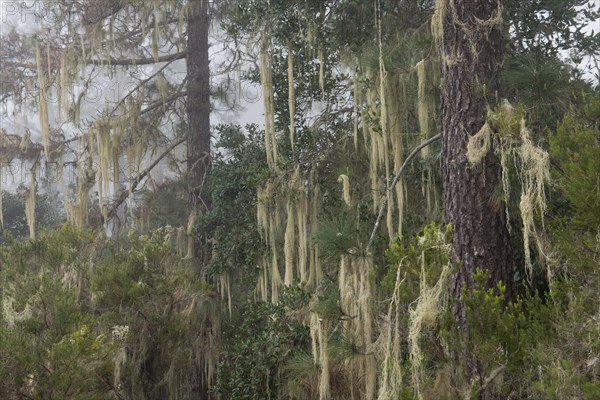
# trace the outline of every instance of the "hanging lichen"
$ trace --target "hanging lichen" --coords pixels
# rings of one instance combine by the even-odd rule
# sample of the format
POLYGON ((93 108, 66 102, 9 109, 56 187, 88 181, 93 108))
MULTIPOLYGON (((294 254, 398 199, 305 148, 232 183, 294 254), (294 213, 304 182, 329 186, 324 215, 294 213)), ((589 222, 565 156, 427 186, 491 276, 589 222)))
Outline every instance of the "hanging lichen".
POLYGON ((370 257, 363 257, 358 255, 355 249, 347 249, 348 254, 341 255, 340 259, 338 279, 338 286, 340 294, 339 308, 342 313, 350 318, 345 318, 340 322, 344 332, 350 336, 357 351, 368 356, 353 357, 348 360, 345 369, 350 377, 359 376, 364 386, 361 391, 366 399, 374 399, 377 387, 377 366, 375 356, 377 346, 373 339, 373 317, 371 299, 372 292, 369 276, 372 272, 372 261, 370 257))
MULTIPOLYGON (((398 172, 404 161, 403 157, 404 147, 402 135, 405 120, 407 112, 406 107, 407 102, 406 95, 406 87, 404 77, 397 75, 391 75, 390 83, 386 86, 388 90, 386 96, 388 99, 387 104, 387 108, 391 149, 393 157, 393 170, 398 172)), ((403 182, 402 177, 395 187, 395 196, 397 208, 398 228, 398 234, 402 233, 404 214, 404 201, 403 182)))
MULTIPOLYGON (((128 209, 133 217, 134 206, 133 201, 134 198, 133 193, 134 188, 132 184, 140 173, 141 165, 146 146, 144 133, 134 129, 130 131, 136 136, 128 138, 127 143, 124 149, 124 154, 127 161, 127 189, 129 193, 128 200, 128 209)), ((141 102, 136 99, 128 106, 128 123, 134 126, 136 125, 140 110, 141 102)))
POLYGON ((350 192, 350 185, 348 176, 344 174, 343 174, 338 177, 338 182, 342 182, 342 187, 343 199, 347 206, 350 207, 352 206, 352 202, 350 192))
POLYGON ((269 287, 268 278, 268 270, 266 267, 268 263, 266 255, 263 255, 262 260, 259 266, 260 270, 259 273, 255 299, 256 301, 267 302, 268 300, 268 285, 269 287))
POLYGON ((270 265, 271 269, 270 273, 271 279, 271 303, 278 303, 279 299, 279 288, 282 283, 281 275, 279 271, 278 254, 277 244, 276 240, 279 224, 279 213, 276 208, 274 215, 270 217, 269 228, 269 246, 271 250, 271 260, 270 265))
POLYGON ((166 101, 168 97, 169 85, 169 84, 163 73, 159 73, 156 78, 156 86, 160 94, 162 100, 163 106, 163 110, 166 106, 166 101))
POLYGON ((310 217, 309 215, 310 230, 309 263, 308 287, 316 288, 323 278, 323 273, 320 254, 319 245, 317 241, 318 229, 318 220, 322 194, 320 188, 317 183, 317 176, 314 170, 311 174, 312 196, 310 204, 310 217))
POLYGON ((300 190, 301 195, 296 207, 296 218, 298 233, 298 246, 297 250, 298 258, 298 273, 301 283, 306 283, 308 278, 307 274, 308 242, 308 199, 305 190, 300 190))
POLYGON ((109 198, 110 190, 110 181, 114 164, 112 160, 113 151, 111 144, 110 125, 106 122, 102 120, 97 120, 90 132, 95 135, 97 150, 97 164, 98 169, 97 174, 98 181, 97 183, 98 189, 99 203, 104 221, 108 221, 108 205, 104 200, 109 198))
MULTIPOLYGON (((435 98, 431 93, 439 78, 438 69, 433 66, 434 60, 430 54, 428 57, 418 62, 416 66, 418 91, 417 98, 417 111, 420 130, 420 138, 421 142, 425 141, 431 137, 432 133, 431 121, 435 108, 435 98)), ((422 195, 426 198, 427 212, 431 214, 434 209, 434 201, 437 197, 436 189, 433 183, 433 171, 431 167, 427 167, 422 172, 421 181, 422 195)), ((421 151, 421 156, 425 158, 430 154, 430 147, 426 145, 421 151)))
POLYGON ((323 99, 325 96, 325 56, 324 51, 322 46, 319 46, 318 50, 319 70, 319 87, 321 91, 323 99))
POLYGON ((288 43, 288 102, 290 123, 289 127, 290 135, 290 141, 292 152, 294 154, 295 146, 295 99, 294 76, 293 49, 291 42, 290 40, 288 43))
POLYGON ((349 260, 347 255, 342 254, 340 258, 340 264, 338 276, 338 286, 340 293, 340 308, 342 313, 349 315, 351 314, 349 309, 351 306, 351 302, 348 293, 352 290, 347 287, 349 281, 347 278, 349 267, 349 260))
POLYGON ((119 350, 115 352, 113 359, 113 385, 116 390, 120 390, 123 386, 123 370, 128 360, 127 353, 125 345, 123 345, 119 350))
POLYGON ((161 10, 160 10, 158 2, 154 1, 153 3, 154 7, 153 12, 154 28, 152 32, 152 52, 155 62, 158 62, 159 58, 159 51, 160 29, 160 17, 162 14, 161 10))
POLYGON ((220 288, 219 292, 221 293, 221 299, 222 303, 227 298, 227 307, 230 319, 232 316, 232 305, 231 286, 230 281, 229 272, 226 271, 220 274, 219 280, 219 284, 220 288))
POLYGON ((436 0, 434 3, 434 12, 431 18, 431 30, 432 36, 437 48, 444 50, 445 48, 443 45, 443 26, 446 14, 446 0, 436 0))
POLYGON ((300 165, 295 165, 293 172, 269 178, 264 185, 257 190, 257 212, 256 216, 261 238, 265 243, 269 257, 264 256, 260 265, 261 271, 257 284, 257 297, 264 298, 266 289, 270 288, 271 294, 271 301, 278 302, 279 289, 282 284, 288 286, 293 284, 296 279, 305 284, 312 287, 319 280, 322 274, 315 249, 314 236, 316 232, 316 210, 309 210, 309 204, 316 208, 319 202, 313 198, 309 203, 309 193, 305 187, 306 183, 302 176, 300 165), (283 255, 284 273, 280 276, 279 263, 283 255), (282 187, 286 190, 277 190, 282 187))
POLYGON ((379 51, 379 56, 378 60, 379 68, 379 80, 380 118, 382 136, 386 136, 388 131, 386 99, 386 89, 387 81, 386 83, 387 73, 384 60, 383 37, 381 2, 378 0, 376 9, 377 15, 378 43, 379 51))
MULTIPOLYGON (((390 133, 388 123, 388 114, 389 112, 387 104, 388 90, 389 85, 387 79, 388 74, 385 67, 383 52, 382 29, 381 16, 378 18, 379 54, 379 78, 380 86, 379 90, 380 104, 380 116, 381 132, 379 156, 380 160, 385 167, 386 187, 389 186, 391 173, 390 167, 389 150, 389 141, 390 133)), ((388 232, 388 236, 390 241, 394 238, 396 231, 393 222, 393 210, 392 199, 389 198, 390 194, 386 192, 388 197, 387 202, 386 224, 388 232)), ((379 8, 379 13, 381 14, 381 9, 379 8)))
POLYGON ((269 180, 265 186, 259 186, 257 189, 257 209, 256 207, 257 212, 256 216, 257 220, 258 228, 261 239, 265 240, 265 236, 268 232, 268 223, 267 204, 266 204, 269 200, 268 186, 269 180))
POLYGON ((112 160, 112 168, 113 198, 119 195, 121 184, 121 163, 122 141, 125 131, 124 124, 120 123, 114 128, 114 133, 111 137, 111 144, 112 152, 111 156, 112 160))
MULTIPOLYGON (((430 121, 430 109, 428 101, 427 88, 427 81, 428 77, 427 72, 427 60, 420 60, 416 66, 418 82, 417 111, 421 137, 421 141, 425 141, 431 136, 430 121)), ((429 147, 425 147, 421 151, 423 158, 429 154, 429 147)))
POLYGON ((520 206, 521 216, 523 223, 523 235, 524 241, 525 263, 528 274, 528 278, 531 279, 533 269, 533 265, 531 261, 529 240, 530 236, 534 237, 536 241, 538 252, 547 259, 540 236, 536 230, 534 219, 534 210, 536 207, 542 223, 542 229, 544 226, 544 217, 546 210, 546 200, 544 187, 545 183, 550 181, 549 164, 549 156, 547 152, 533 144, 530 133, 525 124, 524 118, 522 118, 520 130, 521 138, 521 144, 518 149, 518 154, 521 164, 519 171, 519 176, 521 181, 522 187, 520 206))
POLYGON ((381 352, 383 358, 381 371, 378 384, 378 400, 395 400, 401 397, 402 381, 402 367, 401 340, 400 336, 402 331, 401 326, 402 321, 400 314, 400 287, 404 281, 401 277, 402 265, 398 265, 393 293, 390 301, 387 315, 380 338, 383 348, 381 352))
POLYGON ((421 253, 421 276, 419 297, 414 308, 409 309, 409 323, 408 340, 412 382, 414 388, 419 399, 423 398, 421 390, 424 379, 422 363, 423 359, 420 342, 423 329, 434 325, 443 307, 445 299, 444 294, 448 291, 447 287, 450 275, 450 265, 446 264, 441 271, 438 280, 434 286, 430 287, 426 281, 426 276, 425 253, 421 253))
MULTIPOLYGON (((379 162, 379 154, 378 152, 380 140, 375 128, 363 122, 363 132, 365 136, 365 143, 368 143, 369 165, 369 180, 371 184, 373 213, 377 212, 380 200, 380 194, 381 184, 379 180, 378 170, 379 162)), ((366 107, 363 113, 363 121, 371 121, 373 116, 377 114, 377 102, 376 100, 377 94, 373 84, 375 76, 371 68, 367 66, 366 71, 366 77, 368 84, 366 98, 366 107)))
POLYGON ((288 199, 286 206, 286 226, 284 242, 285 273, 284 278, 284 284, 289 287, 293 282, 294 277, 293 270, 294 272, 295 232, 295 212, 293 203, 288 199))
POLYGON ((189 2, 181 7, 180 8, 178 15, 178 37, 180 41, 184 41, 185 39, 184 31, 184 27, 189 15, 189 10, 190 6, 189 2))
MULTIPOLYGON (((371 307, 371 285, 369 277, 372 273, 373 265, 373 261, 371 257, 362 257, 357 260, 358 263, 357 268, 359 276, 358 287, 358 314, 356 334, 359 338, 359 344, 367 354, 373 352, 373 317, 371 307)), ((375 399, 377 380, 377 369, 375 357, 365 357, 362 369, 365 379, 365 399, 371 400, 375 399)))
POLYGON ((92 167, 92 159, 89 157, 86 163, 87 167, 82 163, 79 164, 77 173, 76 184, 76 191, 74 200, 70 199, 64 184, 62 189, 65 201, 67 220, 76 226, 82 228, 86 225, 88 212, 89 198, 89 192, 95 183, 95 174, 91 167, 92 167))
POLYGON ((49 151, 50 133, 48 109, 48 96, 46 82, 46 75, 44 71, 39 43, 36 42, 36 46, 35 50, 36 58, 37 73, 39 89, 38 102, 40 127, 41 131, 42 141, 46 158, 49 158, 49 151))
POLYGON ((359 120, 359 106, 361 103, 359 81, 359 77, 356 71, 353 78, 353 134, 354 150, 358 152, 358 142, 359 120))
POLYGON ((278 154, 275 127, 275 120, 274 97, 272 75, 271 57, 269 52, 270 48, 270 37, 266 31, 261 35, 259 57, 260 66, 259 67, 261 80, 265 120, 265 147, 267 155, 267 162, 269 166, 276 166, 278 159, 278 154))
POLYGON ((195 255, 194 232, 195 225, 198 215, 197 210, 193 209, 190 213, 188 218, 187 233, 187 253, 184 259, 192 259, 195 255))
POLYGON ((279 271, 277 243, 279 239, 280 223, 280 218, 279 205, 275 193, 275 188, 273 180, 269 179, 262 188, 258 188, 257 199, 257 220, 262 239, 267 243, 269 255, 264 255, 261 265, 262 274, 259 277, 258 287, 265 291, 265 296, 268 285, 270 286, 271 294, 271 302, 278 303, 279 294, 279 288, 283 282, 279 271))
POLYGON ((491 149, 500 160, 501 168, 501 180, 505 203, 508 224, 510 219, 508 207, 510 195, 509 168, 512 160, 516 167, 517 175, 521 184, 520 211, 523 224, 523 241, 527 276, 531 277, 533 267, 530 254, 530 237, 534 237, 540 254, 545 256, 540 236, 535 228, 534 211, 537 210, 543 224, 546 207, 546 200, 544 186, 550 179, 549 168, 549 156, 547 152, 532 143, 531 134, 526 126, 523 109, 516 109, 505 99, 500 106, 493 110, 489 110, 486 121, 481 129, 469 139, 467 147, 467 157, 474 168, 479 165, 491 149))
POLYGON ((35 171, 33 168, 31 171, 31 183, 29 188, 25 192, 25 211, 27 224, 29 229, 30 236, 31 240, 36 238, 36 220, 35 216, 36 198, 36 176, 35 171))
POLYGON ((328 342, 328 323, 319 318, 318 323, 319 353, 320 357, 319 358, 321 370, 319 389, 320 400, 326 400, 330 398, 330 376, 329 365, 328 342))

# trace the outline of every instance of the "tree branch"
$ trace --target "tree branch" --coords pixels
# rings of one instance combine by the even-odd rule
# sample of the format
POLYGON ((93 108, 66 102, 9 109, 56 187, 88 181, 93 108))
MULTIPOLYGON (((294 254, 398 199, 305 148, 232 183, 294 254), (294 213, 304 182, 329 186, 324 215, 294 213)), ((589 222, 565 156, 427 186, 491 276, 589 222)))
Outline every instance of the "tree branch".
POLYGON ((143 65, 159 63, 164 62, 169 62, 177 60, 186 58, 188 53, 187 49, 186 51, 178 52, 178 53, 161 56, 156 60, 152 57, 148 58, 136 59, 115 59, 111 58, 107 63, 107 60, 103 60, 91 59, 86 62, 91 65, 112 66, 124 66, 143 65))
POLYGON ((107 220, 103 222, 105 223, 116 215, 118 207, 123 203, 136 188, 139 183, 148 175, 153 168, 157 166, 159 162, 171 152, 174 148, 183 143, 187 140, 187 137, 183 137, 176 140, 155 160, 145 169, 137 175, 135 179, 131 183, 131 189, 123 188, 119 196, 112 205, 111 208, 107 214, 107 220))
POLYGON ((441 138, 441 134, 437 134, 419 145, 412 151, 406 159, 396 175, 386 192, 386 195, 381 203, 376 221, 367 245, 365 253, 368 254, 370 250, 380 223, 389 198, 393 190, 403 174, 411 159, 422 149, 433 143, 441 138))
POLYGON ((182 97, 183 97, 187 96, 188 92, 187 91, 183 91, 170 96, 163 101, 164 100, 158 100, 153 103, 152 103, 146 108, 141 110, 139 114, 140 115, 142 115, 154 110, 165 105, 169 104, 182 97))
POLYGON ((505 365, 501 365, 490 373, 490 375, 481 383, 479 387, 472 396, 468 394, 464 397, 467 399, 478 398, 486 389, 506 367, 505 365))
MULTIPOLYGON (((135 59, 120 59, 110 58, 108 62, 106 59, 89 59, 85 61, 85 64, 99 66, 131 66, 146 65, 166 62, 170 62, 186 58, 188 54, 187 50, 158 57, 158 61, 152 57, 135 59)), ((18 68, 23 68, 30 69, 34 71, 38 68, 36 65, 32 63, 14 61, 10 60, 3 60, 3 65, 18 68)))

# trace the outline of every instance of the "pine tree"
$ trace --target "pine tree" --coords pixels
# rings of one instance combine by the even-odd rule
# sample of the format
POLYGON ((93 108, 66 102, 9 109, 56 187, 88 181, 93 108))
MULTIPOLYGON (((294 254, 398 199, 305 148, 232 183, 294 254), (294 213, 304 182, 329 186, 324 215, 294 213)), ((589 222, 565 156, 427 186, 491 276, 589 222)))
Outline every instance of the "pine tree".
MULTIPOLYGON (((494 203, 494 195, 499 185, 499 162, 493 152, 488 152, 480 166, 470 165, 467 155, 468 140, 484 126, 486 115, 486 105, 494 100, 494 91, 503 58, 502 16, 499 0, 488 0, 476 2, 466 0, 448 1, 437 1, 434 23, 437 27, 436 37, 442 57, 442 116, 444 196, 446 220, 453 226, 452 254, 457 266, 457 271, 454 278, 454 296, 459 299, 463 286, 472 289, 474 272, 478 267, 487 270, 489 287, 494 287, 501 281, 507 288, 506 295, 510 299, 514 294, 512 250, 503 208, 494 203)), ((456 311, 458 320, 464 321, 464 308, 459 304, 456 311)))
MULTIPOLYGON (((187 169, 188 203, 191 223, 199 211, 208 211, 210 204, 210 198, 203 190, 210 167, 210 82, 208 33, 210 21, 208 12, 209 6, 208 1, 191 1, 188 16, 187 55, 187 72, 188 86, 187 105, 188 127, 187 150, 187 169)), ((208 260, 206 249, 207 240, 202 240, 196 236, 194 240, 194 255, 208 260)))
MULTIPOLYGON (((454 283, 454 294, 458 299, 464 284, 470 290, 473 286, 473 274, 478 267, 487 270, 489 287, 495 287, 500 281, 507 287, 506 296, 511 299, 515 293, 511 244, 503 208, 497 204, 495 193, 499 186, 499 159, 490 151, 479 166, 470 165, 467 155, 467 145, 470 138, 484 126, 486 115, 486 105, 494 102, 503 55, 502 20, 500 2, 496 0, 488 0, 475 2, 467 0, 439 0, 436 5, 434 28, 442 57, 442 115, 444 198, 446 220, 453 225, 452 254, 457 266, 454 283)), ((464 320, 464 310, 460 305, 456 313, 459 320, 464 320)))

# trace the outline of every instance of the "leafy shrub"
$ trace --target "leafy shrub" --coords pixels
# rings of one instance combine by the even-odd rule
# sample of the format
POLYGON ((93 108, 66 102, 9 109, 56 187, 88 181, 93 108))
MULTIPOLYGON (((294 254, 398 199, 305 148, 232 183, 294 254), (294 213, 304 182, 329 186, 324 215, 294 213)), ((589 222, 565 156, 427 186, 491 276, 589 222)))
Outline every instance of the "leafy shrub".
POLYGON ((308 305, 309 295, 297 286, 285 289, 278 304, 264 303, 249 303, 242 314, 241 322, 229 327, 229 334, 223 350, 215 384, 212 389, 224 398, 247 400, 253 399, 260 400, 269 397, 276 398, 284 382, 281 373, 285 364, 291 361, 307 347, 309 339, 308 328, 298 315, 308 305))

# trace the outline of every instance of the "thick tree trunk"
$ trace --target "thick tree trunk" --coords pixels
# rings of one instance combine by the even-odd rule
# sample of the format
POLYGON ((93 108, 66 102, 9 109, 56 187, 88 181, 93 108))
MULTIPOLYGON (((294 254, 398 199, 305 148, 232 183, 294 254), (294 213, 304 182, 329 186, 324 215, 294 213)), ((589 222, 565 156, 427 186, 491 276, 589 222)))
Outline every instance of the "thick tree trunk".
MULTIPOLYGON (((210 81, 208 31, 210 22, 208 10, 209 0, 191 0, 189 3, 187 47, 188 52, 187 61, 188 94, 187 99, 188 133, 187 140, 187 172, 188 206, 191 221, 195 220, 194 216, 203 214, 210 209, 210 199, 204 187, 210 170, 210 114, 211 110, 210 101, 210 81)), ((208 379, 205 366, 206 359, 192 365, 195 381, 192 398, 196 400, 206 400, 210 399, 208 379)), ((208 239, 204 233, 200 233, 193 236, 193 254, 187 254, 196 258, 201 267, 205 265, 209 256, 208 239)))
MULTIPOLYGON (((499 185, 500 170, 498 158, 490 151, 479 166, 471 166, 467 158, 467 144, 470 137, 479 131, 484 124, 488 104, 495 101, 498 76, 503 60, 503 42, 499 0, 438 0, 438 15, 442 16, 443 35, 440 39, 442 59, 442 107, 444 195, 446 220, 453 225, 452 256, 457 265, 453 291, 456 298, 460 298, 461 289, 465 284, 468 289, 473 288, 473 273, 477 267, 488 271, 488 287, 494 287, 500 280, 507 287, 506 298, 512 298, 515 292, 513 273, 512 250, 503 207, 493 196, 499 185)), ((464 309, 460 302, 455 314, 460 322, 464 322, 464 309)))
MULTIPOLYGON (((187 179, 189 212, 201 214, 207 211, 210 207, 210 198, 203 189, 207 179, 210 168, 210 83, 208 31, 210 22, 208 14, 208 0, 202 1, 191 1, 188 20, 188 31, 187 44, 188 48, 187 65, 188 92, 187 103, 188 126, 187 151, 187 179)), ((194 240, 194 256, 198 257, 201 262, 206 261, 207 255, 206 241, 197 234, 194 240)))

